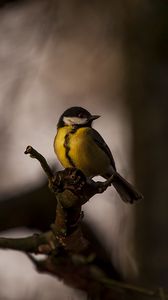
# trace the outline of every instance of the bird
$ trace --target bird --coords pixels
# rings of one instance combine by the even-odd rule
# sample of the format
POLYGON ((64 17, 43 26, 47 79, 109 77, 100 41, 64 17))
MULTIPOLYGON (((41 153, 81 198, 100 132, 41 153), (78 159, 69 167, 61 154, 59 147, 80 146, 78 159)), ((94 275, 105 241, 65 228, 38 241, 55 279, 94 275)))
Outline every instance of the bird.
POLYGON ((60 162, 64 168, 75 168, 79 169, 83 172, 86 177, 92 178, 99 175, 104 178, 107 179, 113 176, 112 184, 124 202, 132 203, 135 201, 143 198, 142 194, 137 191, 127 180, 118 173, 116 167, 114 159, 112 154, 109 148, 106 143, 102 137, 92 126, 94 120, 98 119, 101 115, 93 115, 87 110, 81 107, 75 106, 69 108, 63 112, 58 121, 57 126, 57 132, 54 141, 54 150, 60 162))

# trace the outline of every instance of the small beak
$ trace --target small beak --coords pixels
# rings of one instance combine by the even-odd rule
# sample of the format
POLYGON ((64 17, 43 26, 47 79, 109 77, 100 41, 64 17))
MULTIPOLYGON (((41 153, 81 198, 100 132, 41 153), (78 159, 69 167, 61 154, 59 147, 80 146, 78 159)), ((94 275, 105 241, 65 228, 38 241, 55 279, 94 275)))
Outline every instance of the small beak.
POLYGON ((99 115, 93 115, 89 117, 89 120, 92 121, 97 119, 101 116, 99 115))

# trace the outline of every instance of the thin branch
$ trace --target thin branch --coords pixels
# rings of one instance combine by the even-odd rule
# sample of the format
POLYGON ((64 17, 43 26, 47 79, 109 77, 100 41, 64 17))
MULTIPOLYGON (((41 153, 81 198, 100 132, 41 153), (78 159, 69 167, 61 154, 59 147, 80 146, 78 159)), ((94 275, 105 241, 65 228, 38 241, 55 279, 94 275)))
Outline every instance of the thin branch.
MULTIPOLYGON (((161 289, 156 291, 114 280, 106 276, 103 267, 102 270, 96 261, 97 257, 95 252, 93 252, 92 246, 85 237, 80 226, 82 213, 81 206, 97 193, 103 193, 111 184, 114 179, 114 175, 104 182, 96 182, 86 177, 80 170, 73 168, 68 168, 55 174, 54 175, 45 158, 32 147, 28 146, 24 154, 30 154, 31 158, 36 158, 40 163, 49 180, 49 187, 56 197, 56 212, 55 223, 51 225, 51 230, 45 233, 37 234, 24 238, 0 238, 0 248, 7 249, 12 249, 29 253, 42 254, 47 254, 47 258, 39 262, 29 254, 29 257, 39 272, 46 272, 56 276, 72 287, 86 291, 93 299, 101 299, 105 297, 106 300, 118 299, 122 291, 131 292, 133 297, 135 293, 142 295, 160 299, 163 300, 168 299, 168 295, 161 289)), ((115 279, 117 277, 114 269, 115 279)))
MULTIPOLYGON (((155 290, 149 289, 142 287, 131 284, 124 283, 114 280, 106 278, 100 278, 100 281, 106 285, 110 287, 115 287, 130 291, 135 292, 146 295, 146 296, 150 296, 152 297, 156 295, 157 293, 157 291, 155 290)), ((167 296, 168 298, 168 295, 167 296)))
POLYGON ((24 153, 26 154, 30 154, 30 157, 37 159, 40 163, 44 171, 49 179, 52 179, 53 177, 53 173, 45 158, 31 146, 27 146, 27 147, 24 153))
POLYGON ((38 254, 46 254, 54 250, 58 247, 58 243, 56 240, 56 239, 51 231, 48 231, 48 232, 41 234, 35 234, 31 236, 23 238, 7 238, 1 237, 0 240, 0 248, 3 249, 11 249, 21 251, 38 254))

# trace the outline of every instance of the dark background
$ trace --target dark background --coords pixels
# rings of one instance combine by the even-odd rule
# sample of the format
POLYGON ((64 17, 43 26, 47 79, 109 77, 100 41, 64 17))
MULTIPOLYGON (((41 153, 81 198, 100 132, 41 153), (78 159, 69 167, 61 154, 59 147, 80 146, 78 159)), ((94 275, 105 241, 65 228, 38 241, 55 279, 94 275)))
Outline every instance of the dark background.
MULTIPOLYGON (((121 174, 134 183, 144 195, 144 200, 133 207, 121 202, 115 192, 110 189, 104 194, 93 199, 85 207, 85 220, 91 224, 95 233, 111 254, 111 258, 126 280, 156 286, 168 287, 168 207, 167 196, 168 192, 167 175, 168 131, 167 72, 167 36, 168 24, 167 1, 129 1, 116 0, 110 1, 59 1, 34 0, 16 1, 0 1, 0 148, 0 231, 14 227, 22 227, 21 231, 2 232, 2 235, 15 235, 20 236, 29 234, 25 227, 40 229, 45 229, 45 225, 51 212, 47 205, 52 199, 45 186, 45 178, 41 169, 37 162, 30 159, 22 154, 29 143, 43 154, 55 168, 60 168, 53 151, 53 142, 58 118, 65 109, 73 105, 81 105, 96 115, 101 113, 102 117, 93 125, 103 136, 112 150, 117 167, 121 174)), ((13 251, 0 251, 0 298, 21 299, 26 296, 28 300, 38 297, 42 299, 78 299, 82 295, 67 288, 54 278, 36 273, 26 256, 13 251)))

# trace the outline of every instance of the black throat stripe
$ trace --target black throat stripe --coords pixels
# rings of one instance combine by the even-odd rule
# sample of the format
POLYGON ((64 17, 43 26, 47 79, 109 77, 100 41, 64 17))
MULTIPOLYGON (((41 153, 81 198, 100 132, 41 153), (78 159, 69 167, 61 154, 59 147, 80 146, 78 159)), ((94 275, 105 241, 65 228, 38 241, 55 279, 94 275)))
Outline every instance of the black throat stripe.
POLYGON ((66 158, 67 158, 72 167, 76 167, 75 164, 69 154, 70 148, 69 144, 70 142, 71 135, 73 135, 78 129, 78 128, 76 125, 75 128, 74 126, 70 132, 65 135, 64 143, 65 151, 66 158))

